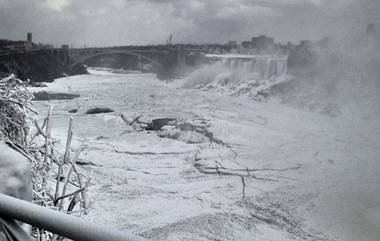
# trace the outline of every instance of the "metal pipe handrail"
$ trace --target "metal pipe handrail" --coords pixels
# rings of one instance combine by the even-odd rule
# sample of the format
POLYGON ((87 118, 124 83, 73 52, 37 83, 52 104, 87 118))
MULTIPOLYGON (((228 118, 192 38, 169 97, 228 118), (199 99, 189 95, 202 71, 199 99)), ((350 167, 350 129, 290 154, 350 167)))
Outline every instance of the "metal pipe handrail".
POLYGON ((143 238, 126 231, 120 231, 110 227, 103 225, 92 223, 90 221, 73 216, 57 211, 53 210, 25 201, 2 194, 0 194, 0 216, 4 216, 9 218, 14 219, 51 232, 75 241, 148 241, 143 238))

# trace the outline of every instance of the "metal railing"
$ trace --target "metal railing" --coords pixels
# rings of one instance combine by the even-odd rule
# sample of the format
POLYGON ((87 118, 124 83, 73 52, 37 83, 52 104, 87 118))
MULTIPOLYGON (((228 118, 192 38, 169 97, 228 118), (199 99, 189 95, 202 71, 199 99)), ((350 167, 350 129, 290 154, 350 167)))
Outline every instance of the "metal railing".
POLYGON ((57 211, 53 210, 25 201, 2 194, 0 194, 0 216, 14 219, 51 232, 75 241, 148 241, 145 239, 126 231, 120 231, 108 226, 92 223, 90 221, 76 217, 57 211))

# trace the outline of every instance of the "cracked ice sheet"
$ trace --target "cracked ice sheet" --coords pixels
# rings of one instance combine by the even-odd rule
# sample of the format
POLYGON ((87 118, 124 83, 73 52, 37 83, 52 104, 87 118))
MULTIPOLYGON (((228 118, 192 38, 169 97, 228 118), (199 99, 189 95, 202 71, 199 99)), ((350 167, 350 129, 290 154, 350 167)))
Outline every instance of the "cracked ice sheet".
MULTIPOLYGON (((81 93, 80 99, 50 102, 56 104, 53 128, 53 133, 64 143, 70 108, 80 108, 74 122, 74 147, 83 143, 89 146, 80 158, 103 166, 85 166, 86 171, 94 178, 89 194, 92 199, 92 210, 87 218, 109 223, 120 229, 130 229, 154 240, 251 240, 330 240, 373 240, 378 238, 380 197, 378 130, 377 121, 364 125, 342 118, 331 118, 294 109, 274 103, 255 103, 243 98, 234 98, 193 90, 174 89, 157 80, 151 75, 121 75, 111 74, 78 76, 61 79, 49 85, 48 90, 81 93), (153 133, 133 133, 121 135, 125 128, 118 115, 123 112, 131 116, 143 115, 148 118, 173 117, 184 119, 203 119, 210 125, 209 130, 226 145, 204 143, 199 145, 159 138, 153 133), (198 150, 202 159, 198 161, 209 167, 215 167, 216 160, 227 168, 248 167, 254 169, 266 169, 252 173, 262 179, 246 178, 246 199, 242 202, 242 183, 239 176, 202 175, 194 166, 194 155, 198 150), (85 109, 99 105, 114 108, 116 113, 90 116, 84 115, 85 109), (140 155, 135 153, 156 152, 177 153, 140 155), (99 135, 107 139, 98 139, 99 135)), ((36 102, 36 107, 43 113, 47 112, 47 102, 36 102)))

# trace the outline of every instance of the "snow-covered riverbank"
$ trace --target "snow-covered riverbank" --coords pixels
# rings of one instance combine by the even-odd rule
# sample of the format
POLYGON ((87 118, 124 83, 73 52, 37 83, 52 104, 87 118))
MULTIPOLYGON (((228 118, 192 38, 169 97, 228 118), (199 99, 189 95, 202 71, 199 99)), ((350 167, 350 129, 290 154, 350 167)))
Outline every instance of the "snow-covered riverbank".
POLYGON ((83 167, 93 179, 89 194, 92 201, 92 208, 87 219, 95 219, 122 229, 128 229, 154 240, 370 240, 377 240, 380 228, 380 180, 378 130, 377 120, 357 120, 340 117, 333 118, 291 108, 272 102, 258 103, 243 97, 231 97, 194 89, 175 88, 157 80, 153 74, 112 74, 99 71, 93 74, 59 79, 46 88, 52 91, 78 93, 82 96, 76 99, 45 102, 35 102, 35 106, 44 116, 50 103, 56 106, 53 121, 53 135, 62 141, 63 146, 69 116, 74 115, 74 147, 88 146, 81 156, 82 161, 91 164, 83 167), (120 117, 121 112, 132 118, 141 115, 146 119, 169 117, 202 126, 218 141, 210 142, 207 135, 202 143, 188 143, 184 141, 159 137, 156 132, 126 132, 127 127, 120 117), (116 112, 96 115, 85 115, 86 109, 99 106, 110 107, 116 112), (69 114, 70 109, 79 109, 77 114, 69 114), (246 186, 243 194, 243 181, 246 186))

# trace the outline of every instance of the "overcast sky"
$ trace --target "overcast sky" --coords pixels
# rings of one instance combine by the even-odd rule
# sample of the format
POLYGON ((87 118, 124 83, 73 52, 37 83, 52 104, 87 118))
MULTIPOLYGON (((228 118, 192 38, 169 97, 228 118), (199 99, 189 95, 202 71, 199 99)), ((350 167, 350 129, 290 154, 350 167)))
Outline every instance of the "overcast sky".
POLYGON ((372 22, 380 26, 380 0, 0 0, 0 38, 25 39, 28 31, 33 32, 33 41, 56 44, 74 44, 74 46, 103 46, 137 44, 155 44, 164 43, 172 32, 174 43, 212 43, 216 42, 221 43, 231 39, 240 41, 254 36, 263 34, 273 36, 277 42, 298 41, 304 39, 316 40, 326 36, 343 36, 347 34, 365 30, 367 23, 372 22))

